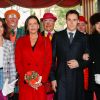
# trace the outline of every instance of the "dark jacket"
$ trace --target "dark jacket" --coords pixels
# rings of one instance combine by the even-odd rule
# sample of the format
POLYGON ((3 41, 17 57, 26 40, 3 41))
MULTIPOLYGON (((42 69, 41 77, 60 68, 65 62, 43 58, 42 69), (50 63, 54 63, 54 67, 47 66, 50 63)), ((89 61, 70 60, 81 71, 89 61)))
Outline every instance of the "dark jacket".
POLYGON ((84 53, 88 51, 88 47, 86 37, 85 35, 77 30, 73 40, 71 44, 70 44, 66 29, 65 30, 58 32, 55 34, 54 35, 52 41, 53 57, 53 61, 51 70, 50 75, 51 81, 56 80, 57 80, 57 85, 58 85, 56 94, 55 95, 55 100, 81 100, 85 99, 83 97, 83 69, 87 62, 82 60, 82 57, 84 53), (71 69, 67 66, 66 61, 70 60, 72 59, 76 59, 78 61, 79 65, 79 67, 77 68, 71 69))

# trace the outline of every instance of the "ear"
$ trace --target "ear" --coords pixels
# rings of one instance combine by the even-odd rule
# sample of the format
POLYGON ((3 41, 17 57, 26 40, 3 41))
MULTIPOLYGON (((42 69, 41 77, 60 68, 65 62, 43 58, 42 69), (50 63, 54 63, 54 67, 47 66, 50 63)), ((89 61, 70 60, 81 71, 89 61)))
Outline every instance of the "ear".
POLYGON ((79 20, 78 18, 78 22, 79 24, 79 20))

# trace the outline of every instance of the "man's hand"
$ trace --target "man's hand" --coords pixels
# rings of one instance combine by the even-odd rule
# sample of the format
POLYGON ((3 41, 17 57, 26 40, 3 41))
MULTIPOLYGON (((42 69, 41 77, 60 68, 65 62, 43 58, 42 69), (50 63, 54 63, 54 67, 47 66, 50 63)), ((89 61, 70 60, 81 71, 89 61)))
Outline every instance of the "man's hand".
POLYGON ((72 60, 67 61, 67 64, 69 67, 71 69, 79 67, 79 64, 77 60, 74 59, 72 60))
POLYGON ((52 88, 54 91, 55 93, 56 91, 57 85, 57 81, 55 80, 51 82, 52 86, 52 88))

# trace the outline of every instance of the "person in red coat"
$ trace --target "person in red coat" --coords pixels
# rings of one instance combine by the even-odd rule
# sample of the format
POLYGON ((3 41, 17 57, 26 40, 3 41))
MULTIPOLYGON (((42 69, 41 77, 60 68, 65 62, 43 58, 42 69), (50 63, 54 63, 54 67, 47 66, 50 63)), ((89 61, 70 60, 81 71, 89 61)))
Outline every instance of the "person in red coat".
POLYGON ((37 17, 32 15, 27 18, 25 22, 25 29, 26 35, 17 40, 15 51, 15 58, 16 68, 18 72, 19 76, 19 100, 47 100, 45 88, 43 84, 44 83, 48 80, 48 78, 52 61, 52 51, 51 44, 49 38, 46 38, 42 36, 41 35, 39 32, 39 22, 37 17), (32 86, 25 81, 25 74, 30 71, 34 71, 37 72, 41 77, 42 75, 42 80, 41 82, 37 84, 33 84, 32 86))

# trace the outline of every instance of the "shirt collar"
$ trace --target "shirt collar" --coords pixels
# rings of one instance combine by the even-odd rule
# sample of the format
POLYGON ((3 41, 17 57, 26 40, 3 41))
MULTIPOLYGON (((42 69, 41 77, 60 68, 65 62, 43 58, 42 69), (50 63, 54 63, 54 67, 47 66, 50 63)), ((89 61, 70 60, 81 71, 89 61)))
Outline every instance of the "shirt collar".
MULTIPOLYGON (((54 30, 50 32, 52 35, 56 32, 54 30)), ((48 31, 44 31, 46 35, 47 33, 48 35, 48 31)))
POLYGON ((69 38, 69 33, 73 33, 73 37, 75 36, 76 30, 72 31, 71 31, 67 29, 67 33, 69 38))

